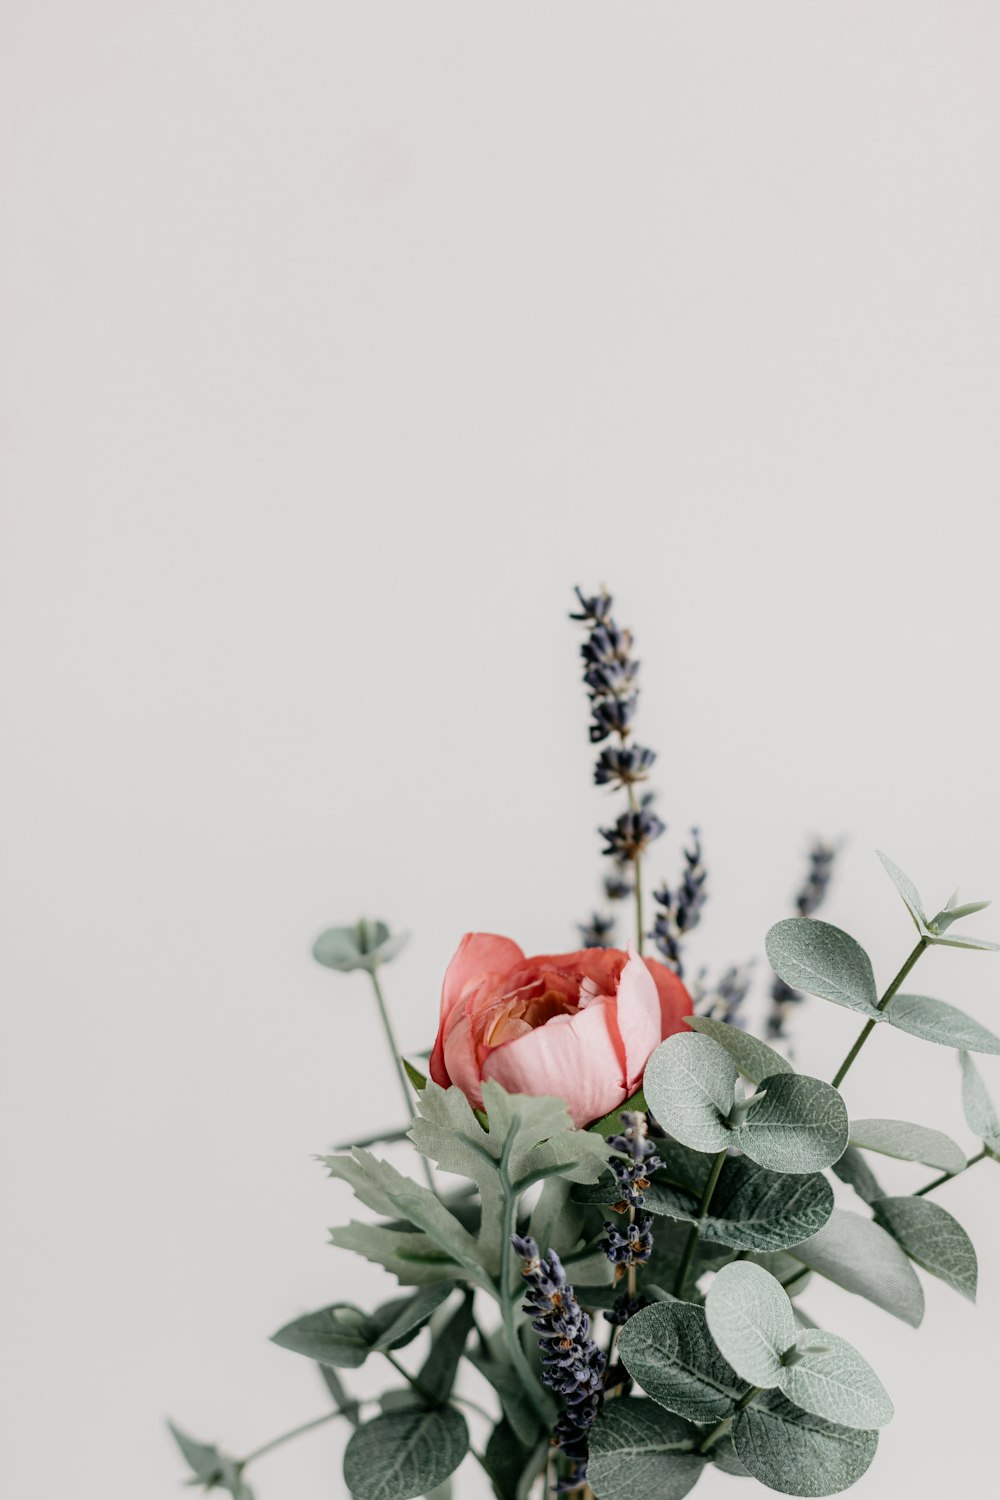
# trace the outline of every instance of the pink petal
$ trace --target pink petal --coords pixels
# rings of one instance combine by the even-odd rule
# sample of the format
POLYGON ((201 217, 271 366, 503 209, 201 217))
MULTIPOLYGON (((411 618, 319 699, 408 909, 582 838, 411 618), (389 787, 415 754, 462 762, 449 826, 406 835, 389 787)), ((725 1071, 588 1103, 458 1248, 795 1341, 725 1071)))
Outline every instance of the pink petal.
POLYGON ((478 978, 490 972, 505 972, 523 960, 524 954, 518 945, 508 938, 493 934, 467 933, 463 938, 446 971, 442 988, 439 1028, 429 1067, 430 1074, 434 1081, 446 1088, 450 1081, 445 1061, 445 1040, 454 1008, 462 1001, 469 986, 478 978))
POLYGON ((500 1045, 489 1053, 482 1067, 482 1077, 495 1079, 509 1092, 560 1097, 566 1101, 574 1124, 582 1128, 619 1105, 627 1096, 612 1001, 601 997, 573 1015, 556 1017, 526 1035, 500 1045))
MULTIPOLYGON (((470 1019, 465 1014, 455 1013, 443 1045, 444 1081, 437 1077, 433 1080, 447 1087, 449 1083, 458 1086, 475 1107, 481 1108, 483 1103, 479 1065, 472 1036, 470 1019)), ((431 1072, 434 1077, 432 1058, 431 1072)))
POLYGON ((684 1018, 693 1012, 693 1004, 691 998, 682 982, 674 972, 662 963, 654 959, 646 959, 645 963, 652 975, 658 993, 660 1009, 660 1039, 664 1038, 686 1029, 684 1018))
POLYGON ((617 1023, 624 1050, 627 1091, 632 1094, 639 1086, 644 1069, 650 1055, 661 1040, 661 1015, 656 983, 646 963, 630 948, 628 961, 622 971, 618 986, 616 1010, 617 1023))

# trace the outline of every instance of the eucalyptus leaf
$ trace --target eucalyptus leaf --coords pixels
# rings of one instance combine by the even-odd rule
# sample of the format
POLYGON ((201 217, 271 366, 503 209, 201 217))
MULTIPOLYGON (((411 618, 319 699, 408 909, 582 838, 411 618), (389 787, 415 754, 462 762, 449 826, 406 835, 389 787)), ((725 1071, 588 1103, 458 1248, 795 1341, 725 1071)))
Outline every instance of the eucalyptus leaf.
POLYGON ((949 930, 954 922, 987 908, 991 903, 978 901, 957 905, 957 890, 953 895, 947 907, 932 919, 927 918, 921 899, 912 881, 885 855, 879 852, 879 858, 903 899, 920 934, 927 942, 938 945, 986 951, 997 951, 1000 945, 986 940, 952 934, 949 930))
POLYGON ((393 934, 384 922, 372 919, 362 919, 352 926, 332 927, 321 933, 314 943, 312 953, 315 960, 324 966, 342 972, 349 972, 360 969, 373 972, 379 964, 388 962, 400 952, 408 940, 408 933, 393 934))
POLYGON ((458 1467, 468 1450, 469 1442, 465 1420, 454 1407, 445 1407, 433 1410, 417 1409, 381 1415, 357 1428, 348 1443, 344 1458, 344 1478, 354 1500, 409 1500, 426 1494, 444 1481, 458 1467))
POLYGON ((608 1402, 590 1431, 588 1480, 598 1500, 635 1500, 639 1497, 654 1497, 658 1500, 684 1500, 705 1467, 706 1459, 692 1450, 699 1438, 698 1429, 650 1400, 621 1399, 608 1402))
POLYGON ((497 1500, 527 1500, 548 1451, 548 1440, 544 1437, 530 1447, 521 1442, 505 1417, 493 1428, 484 1450, 484 1465, 492 1483, 497 1500))
POLYGON ((870 958, 855 939, 835 926, 813 918, 796 917, 782 920, 770 929, 765 939, 768 961, 781 979, 790 986, 868 1015, 876 1011, 878 995, 870 958))
POLYGON ((748 1471, 762 1483, 782 1493, 809 1498, 837 1494, 856 1482, 868 1469, 877 1450, 878 1433, 845 1427, 805 1412, 780 1395, 772 1394, 751 1404, 734 1418, 732 1436, 735 1452, 748 1471))
POLYGON ((968 1053, 963 1051, 960 1056, 962 1072, 962 1092, 964 1113, 969 1128, 993 1154, 1000 1154, 1000 1118, 979 1072, 968 1053))
POLYGON ((740 1377, 751 1384, 767 1388, 782 1385, 785 1373, 783 1357, 796 1341, 795 1321, 789 1299, 779 1282, 765 1269, 749 1261, 739 1261, 722 1267, 711 1282, 705 1301, 705 1312, 709 1330, 718 1349, 740 1377))
POLYGON ((898 1029, 923 1040, 965 1051, 990 1054, 1000 1054, 1000 1038, 976 1021, 955 1007, 930 997, 902 994, 896 996, 884 1012, 884 1018, 898 1029))
POLYGON ((877 1198, 885 1196, 885 1191, 881 1186, 868 1165, 861 1151, 850 1144, 843 1154, 833 1166, 835 1175, 854 1189, 864 1202, 871 1206, 877 1198))
POLYGON ((431 1348, 418 1373, 418 1381, 422 1392, 426 1392, 434 1401, 443 1402, 450 1397, 469 1335, 474 1325, 472 1292, 468 1291, 459 1306, 441 1326, 433 1325, 431 1348))
POLYGON ((543 1434, 548 1441, 544 1429, 555 1419, 555 1404, 546 1392, 544 1400, 536 1400, 529 1395, 521 1378, 514 1370, 508 1355, 497 1348, 487 1350, 471 1347, 466 1352, 467 1359, 497 1393, 504 1416, 518 1440, 527 1448, 533 1449, 543 1434))
POLYGON ((757 1085, 766 1077, 793 1071, 791 1064, 781 1054, 749 1033, 736 1026, 704 1016, 693 1015, 686 1018, 688 1025, 699 1033, 708 1036, 723 1046, 736 1065, 741 1075, 757 1085))
POLYGON ((879 859, 903 900, 920 935, 928 935, 927 919, 920 896, 913 882, 889 857, 880 851, 876 851, 879 859))
POLYGON ((727 1119, 735 1101, 737 1069, 727 1052, 714 1039, 691 1032, 674 1034, 658 1046, 647 1063, 644 1080, 646 1098, 660 1126, 684 1145, 701 1152, 718 1152, 731 1144, 731 1134, 727 1119))
POLYGON ((925 1197, 908 1196, 881 1198, 873 1206, 877 1219, 909 1256, 926 1270, 943 1280, 970 1301, 975 1301, 977 1288, 977 1259, 975 1250, 965 1230, 949 1212, 925 1197))
POLYGON ((891 1420, 893 1413, 892 1403, 876 1374, 854 1347, 843 1338, 819 1329, 802 1331, 797 1338, 794 1361, 783 1372, 782 1388, 789 1400, 808 1412, 844 1426, 865 1430, 881 1427, 891 1420))
POLYGON ((715 1422, 730 1414, 736 1402, 748 1389, 717 1349, 710 1335, 703 1309, 687 1303, 657 1303, 635 1313, 621 1329, 617 1350, 624 1366, 645 1392, 669 1411, 693 1421, 715 1422))
MULTIPOLYGON (((790 1175, 768 1171, 745 1157, 730 1157, 725 1161, 711 1200, 710 1213, 701 1220, 701 1237, 740 1250, 763 1252, 783 1250, 813 1236, 826 1223, 834 1207, 833 1191, 825 1177, 819 1173, 790 1175)), ((644 1195, 646 1210, 692 1223, 700 1219, 700 1202, 693 1194, 653 1182, 644 1195)))
POLYGON ((393 1300, 379 1308, 373 1315, 373 1320, 378 1326, 380 1331, 372 1349, 379 1352, 396 1350, 406 1346, 428 1322, 435 1311, 448 1297, 453 1289, 451 1285, 438 1283, 421 1288, 412 1296, 393 1300))
POLYGON ((835 1208, 827 1224, 813 1237, 795 1247, 794 1257, 848 1291, 860 1295, 911 1326, 919 1326, 924 1314, 924 1291, 908 1257, 891 1235, 872 1220, 847 1210, 835 1208))
POLYGON ((730 1433, 726 1433, 712 1445, 708 1452, 708 1458, 723 1472, 735 1477, 752 1477, 736 1453, 730 1433))
POLYGON ((770 1170, 793 1174, 819 1171, 833 1164, 843 1154, 848 1142, 848 1119, 845 1105, 837 1090, 821 1080, 794 1074, 781 1074, 763 1080, 760 1093, 751 1101, 744 1122, 734 1130, 734 1138, 744 1152, 760 1165, 770 1170))
POLYGON ((905 1121, 880 1119, 864 1119, 851 1122, 850 1129, 850 1145, 902 1160, 917 1162, 952 1173, 962 1170, 966 1160, 965 1154, 951 1138, 942 1132, 905 1121))
POLYGON ((363 1364, 374 1347, 380 1333, 379 1324, 352 1304, 337 1303, 303 1316, 285 1325, 274 1334, 271 1341, 283 1348, 328 1365, 343 1368, 356 1368, 363 1364))

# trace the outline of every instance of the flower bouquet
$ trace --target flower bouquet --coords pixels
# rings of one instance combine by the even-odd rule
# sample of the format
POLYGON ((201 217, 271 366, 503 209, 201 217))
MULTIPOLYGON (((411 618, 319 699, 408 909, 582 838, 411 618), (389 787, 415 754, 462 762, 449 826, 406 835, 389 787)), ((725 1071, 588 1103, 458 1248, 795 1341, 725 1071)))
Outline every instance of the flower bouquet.
POLYGON ((400 1057, 379 976, 404 944, 382 921, 329 929, 316 940, 314 957, 332 971, 366 973, 382 1018, 409 1123, 322 1158, 331 1176, 348 1184, 370 1216, 334 1229, 330 1239, 390 1271, 401 1292, 369 1311, 344 1298, 281 1327, 273 1342, 315 1363, 330 1399, 326 1413, 239 1459, 173 1428, 193 1482, 251 1500, 247 1473, 259 1455, 328 1420, 350 1424, 343 1479, 354 1500, 396 1500, 451 1493, 466 1459, 482 1467, 498 1500, 557 1494, 612 1500, 682 1500, 709 1465, 789 1495, 824 1496, 848 1489, 870 1466, 893 1403, 865 1353, 812 1321, 798 1299, 816 1274, 917 1326, 924 1310, 918 1266, 971 1300, 976 1294, 977 1256, 962 1226, 932 1198, 936 1187, 981 1161, 1000 1161, 1000 1121, 970 1053, 1000 1053, 1000 1039, 950 1005, 906 990, 909 975, 929 946, 995 949, 957 925, 987 904, 950 902, 930 917, 909 877, 880 856, 916 927, 913 947, 883 987, 856 939, 815 917, 834 868, 834 847, 815 844, 793 916, 777 921, 764 940, 772 977, 765 1041, 745 1028, 746 968, 685 982, 685 950, 708 890, 699 837, 693 832, 677 882, 646 890, 647 852, 664 831, 646 782, 656 757, 633 737, 639 686, 631 634, 615 621, 610 596, 577 594, 596 783, 624 797, 619 815, 604 829, 607 905, 582 925, 579 951, 528 958, 511 938, 477 932, 464 936, 444 975, 438 1033, 428 1060, 400 1057), (891 1119, 850 1119, 842 1085, 876 1026, 958 1052, 966 1121, 977 1143, 971 1156, 937 1128, 891 1119), (828 1080, 800 1074, 787 1056, 788 1018, 806 993, 858 1013, 858 1037, 828 1080), (875 1174, 879 1155, 923 1163, 938 1174, 906 1197, 886 1192, 875 1174), (382 1362, 391 1387, 374 1403, 352 1397, 345 1373, 370 1360, 382 1362), (416 1151, 422 1180, 406 1175, 370 1148, 407 1140, 416 1151), (616 947, 617 910, 633 910, 632 939, 616 947), (854 1194, 850 1207, 836 1206, 831 1174, 854 1194))

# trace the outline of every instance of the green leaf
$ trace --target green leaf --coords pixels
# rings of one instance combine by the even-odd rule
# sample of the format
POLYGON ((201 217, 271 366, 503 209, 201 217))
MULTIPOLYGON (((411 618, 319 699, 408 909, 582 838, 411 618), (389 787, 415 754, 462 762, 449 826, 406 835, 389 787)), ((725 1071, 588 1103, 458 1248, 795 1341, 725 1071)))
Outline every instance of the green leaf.
POLYGON ((253 1500, 253 1492, 242 1478, 243 1464, 225 1454, 214 1445, 203 1444, 190 1436, 170 1421, 168 1427, 177 1445, 197 1480, 207 1489, 220 1488, 225 1490, 237 1500, 253 1500))
POLYGON ((428 1080, 426 1075, 418 1069, 406 1058, 402 1056, 401 1061, 408 1078, 415 1090, 419 1093, 426 1088, 428 1080))
MULTIPOLYGON (((766 1252, 786 1249, 816 1234, 830 1217, 834 1203, 833 1192, 826 1178, 819 1173, 790 1175, 768 1171, 744 1157, 731 1157, 725 1161, 711 1202, 711 1213, 702 1220, 701 1236, 734 1249, 766 1252)), ((696 1195, 654 1181, 644 1195, 646 1210, 688 1222, 698 1221, 700 1204, 696 1195)))
POLYGON ((929 935, 926 915, 918 892, 913 882, 890 858, 880 851, 876 851, 882 864, 903 900, 921 936, 929 935))
POLYGON ((767 1388, 783 1385, 784 1375, 783 1357, 796 1341, 795 1321, 790 1301, 782 1287, 768 1271, 748 1260, 723 1266, 712 1280, 705 1300, 705 1309, 709 1330, 719 1350, 739 1376, 751 1384, 767 1388))
POLYGON ((319 1372, 336 1409, 349 1421, 352 1426, 358 1426, 360 1403, 349 1395, 333 1367, 319 1364, 319 1372))
POLYGON ((977 1021, 950 1005, 930 997, 902 994, 895 997, 882 1015, 898 1029, 921 1039, 960 1050, 991 1054, 1000 1054, 1000 1039, 977 1021))
POLYGON ((840 1159, 834 1164, 832 1169, 836 1176, 853 1188, 866 1204, 871 1205, 877 1198, 885 1196, 885 1192, 870 1169, 861 1151, 850 1144, 840 1159))
POLYGON ((644 1085, 647 1100, 660 1126, 684 1145, 703 1152, 719 1152, 732 1142, 727 1118, 735 1100, 737 1069, 727 1052, 714 1039, 687 1031, 671 1036, 652 1053, 645 1070, 644 1085))
POLYGON ((968 1053, 963 1051, 960 1056, 962 1072, 962 1094, 965 1117, 969 1128, 993 1154, 1000 1154, 1000 1118, 980 1074, 968 1053))
POLYGON ((504 1416, 521 1443, 527 1448, 534 1448, 541 1436, 548 1437, 545 1428, 555 1419, 555 1404, 547 1394, 544 1402, 534 1400, 526 1391, 524 1383, 514 1369, 507 1353, 496 1345, 486 1350, 473 1347, 466 1352, 467 1359, 498 1394, 504 1416))
POLYGON ((830 1166, 843 1154, 848 1142, 848 1119, 845 1105, 837 1090, 821 1080, 794 1074, 781 1074, 763 1080, 760 1093, 750 1102, 745 1121, 733 1131, 737 1143, 755 1162, 771 1170, 792 1174, 818 1171, 830 1166))
POLYGON ((598 1500, 635 1500, 639 1497, 654 1497, 658 1500, 683 1500, 695 1484, 706 1462, 704 1458, 690 1450, 698 1438, 698 1429, 648 1400, 618 1399, 607 1403, 591 1430, 589 1447, 588 1480, 598 1500))
POLYGON ((892 1236, 870 1219, 846 1210, 835 1208, 827 1224, 817 1234, 794 1249, 794 1257, 843 1288, 863 1297, 915 1328, 922 1321, 924 1309, 923 1290, 908 1258, 892 1236))
POLYGON ((966 1158, 960 1147, 947 1135, 939 1131, 904 1121, 879 1119, 865 1119, 852 1122, 850 1128, 851 1145, 902 1160, 918 1162, 952 1173, 963 1170, 966 1158))
POLYGON ((473 1295, 470 1290, 449 1319, 439 1328, 433 1326, 430 1352, 417 1375, 421 1388, 437 1401, 444 1402, 450 1397, 467 1340, 474 1324, 473 1309, 473 1295))
POLYGON ((573 1185, 563 1178, 555 1177, 546 1180, 531 1215, 528 1231, 544 1252, 553 1248, 560 1257, 565 1258, 579 1242, 584 1219, 584 1207, 572 1198, 573 1185))
POLYGON ((686 1018, 688 1025, 700 1034, 707 1035, 724 1047, 736 1065, 740 1074, 754 1084, 759 1084, 764 1078, 794 1071, 790 1063, 780 1053, 742 1029, 724 1022, 701 1016, 693 1015, 686 1018))
POLYGON ((408 940, 407 933, 392 934, 384 922, 371 919, 362 919, 353 926, 327 928, 314 942, 312 953, 315 960, 324 966, 342 972, 349 972, 360 969, 373 973, 377 965, 388 962, 402 950, 408 940))
POLYGON ((379 1337, 380 1327, 373 1319, 351 1304, 337 1303, 301 1317, 284 1326, 273 1335, 271 1341, 283 1348, 328 1365, 344 1368, 357 1368, 364 1363, 379 1337))
POLYGON ((468 1432, 463 1416, 451 1406, 433 1410, 416 1409, 381 1415, 358 1427, 348 1443, 344 1458, 344 1478, 354 1500, 409 1500, 425 1494, 443 1482, 460 1464, 468 1449, 468 1432))
POLYGON ((879 1433, 844 1427, 805 1412, 781 1396, 775 1394, 754 1403, 736 1415, 731 1432, 737 1456, 753 1476, 772 1489, 795 1496, 816 1497, 837 1494, 856 1482, 866 1471, 874 1458, 879 1433))
POLYGON ((648 1108, 643 1089, 640 1087, 632 1096, 614 1109, 587 1127, 591 1131, 597 1132, 606 1138, 621 1133, 623 1128, 622 1112, 643 1112, 648 1108))
POLYGON ((735 1403, 748 1389, 714 1346, 702 1308, 686 1303, 657 1303, 634 1314, 622 1328, 617 1346, 622 1363, 646 1393, 670 1411, 696 1422, 716 1422, 731 1412, 735 1403))
POLYGON ((507 1420, 503 1418, 493 1429, 484 1449, 484 1462, 498 1500, 527 1500, 550 1446, 546 1437, 530 1446, 521 1443, 507 1420))
POLYGON ((337 1247, 351 1251, 388 1270, 405 1286, 417 1286, 442 1281, 452 1283, 458 1279, 466 1279, 467 1273, 426 1234, 356 1221, 329 1230, 329 1242, 337 1247))
POLYGON ((727 1433, 712 1445, 708 1452, 708 1458, 723 1472, 735 1477, 752 1477, 737 1455, 732 1440, 731 1434, 727 1433))
POLYGON ((931 919, 930 926, 933 933, 939 935, 945 932, 957 921, 986 909, 993 903, 988 900, 968 902, 960 905, 949 903, 947 907, 931 919))
POLYGON ((930 1273, 937 1276, 970 1301, 975 1301, 977 1288, 977 1259, 975 1250, 966 1232, 954 1217, 939 1205, 922 1196, 882 1198, 874 1206, 876 1217, 910 1257, 930 1273))
POLYGON ((419 1332, 439 1306, 447 1299, 453 1289, 451 1285, 436 1283, 423 1288, 410 1297, 395 1299, 376 1310, 371 1319, 381 1331, 371 1348, 376 1351, 392 1351, 406 1346, 419 1332))
POLYGON ((770 929, 765 940, 768 961, 781 979, 788 985, 868 1015, 876 1011, 878 995, 870 958, 855 939, 835 926, 813 918, 796 917, 782 920, 770 929))
POLYGON ((893 1418, 893 1405, 876 1374, 851 1344, 837 1335, 817 1329, 807 1329, 798 1335, 794 1359, 783 1372, 782 1389, 789 1400, 812 1414, 844 1426, 864 1430, 881 1427, 893 1418))

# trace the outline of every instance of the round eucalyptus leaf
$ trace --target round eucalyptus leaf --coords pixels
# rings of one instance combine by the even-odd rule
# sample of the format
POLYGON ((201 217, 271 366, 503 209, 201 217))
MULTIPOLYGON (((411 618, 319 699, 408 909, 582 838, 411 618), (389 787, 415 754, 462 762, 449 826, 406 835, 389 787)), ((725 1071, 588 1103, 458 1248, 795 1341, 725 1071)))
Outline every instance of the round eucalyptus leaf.
POLYGON ((365 1362, 381 1332, 380 1325, 353 1305, 337 1303, 299 1318, 282 1327, 270 1340, 281 1347, 329 1365, 345 1368, 357 1368, 365 1362))
POLYGON ((718 1152, 732 1143, 727 1117, 735 1101, 737 1069, 727 1052, 711 1038, 687 1031, 672 1036, 658 1046, 647 1063, 643 1083, 646 1099, 660 1126, 684 1145, 701 1152, 718 1152))
POLYGON ((794 1071, 786 1058, 765 1043, 738 1027, 708 1017, 693 1015, 686 1018, 689 1026, 699 1033, 708 1036, 722 1045, 735 1063, 741 1075, 757 1085, 764 1077, 794 1071))
POLYGON ((850 1145, 902 1160, 918 1162, 951 1173, 959 1172, 965 1167, 966 1159, 964 1152, 951 1138, 942 1132, 905 1121, 878 1119, 865 1119, 850 1122, 850 1145))
POLYGON ((656 1496, 658 1500, 683 1500, 698 1479, 707 1460, 690 1450, 698 1438, 698 1429, 651 1401, 631 1399, 608 1401, 591 1430, 589 1445, 588 1480, 598 1500, 636 1500, 636 1496, 656 1496))
POLYGON ((820 1171, 836 1162, 847 1147, 849 1128, 846 1108, 838 1091, 824 1081, 795 1074, 782 1074, 763 1080, 758 1096, 751 1102, 744 1122, 734 1132, 738 1144, 754 1161, 770 1170, 792 1174, 820 1171))
POLYGON ((772 968, 786 984, 835 1003, 870 1015, 877 1007, 878 995, 870 958, 857 941, 839 928, 813 918, 796 917, 781 921, 770 929, 765 940, 767 956, 772 968))
POLYGON ((858 1294, 914 1327, 920 1326, 924 1313, 924 1296, 920 1281, 903 1249, 889 1233, 872 1219, 835 1207, 828 1222, 814 1237, 794 1247, 795 1258, 848 1291, 858 1294))
MULTIPOLYGON (((825 1177, 820 1173, 791 1175, 769 1171, 744 1156, 727 1158, 712 1197, 710 1213, 701 1220, 701 1238, 736 1249, 763 1253, 786 1249, 816 1234, 829 1219, 834 1203, 833 1190, 825 1177)), ((692 1223, 700 1219, 699 1196, 655 1181, 645 1194, 645 1207, 650 1212, 692 1223)))
POLYGON ((697 1422, 715 1422, 728 1415, 747 1388, 722 1356, 711 1338, 703 1309, 690 1303, 657 1303, 635 1313, 621 1329, 618 1345, 619 1356, 628 1371, 649 1396, 673 1413, 697 1422))
POLYGON ((976 1251, 966 1231, 947 1210, 924 1196, 884 1197, 876 1201, 874 1208, 877 1219, 911 1258, 929 1272, 943 1280, 967 1299, 974 1302, 976 1298, 978 1269, 976 1251))
POLYGON ((344 1458, 344 1479, 354 1500, 409 1500, 427 1494, 454 1472, 468 1451, 468 1432, 464 1418, 455 1408, 447 1406, 432 1410, 406 1409, 382 1415, 356 1428, 347 1446, 344 1458))
POLYGON ((961 1055, 963 1108, 969 1129, 994 1153, 1000 1153, 1000 1118, 979 1072, 968 1053, 963 1051, 961 1055))
POLYGON ((877 1449, 878 1432, 845 1427, 806 1412, 775 1393, 756 1401, 735 1416, 731 1433, 737 1455, 749 1472, 766 1486, 785 1494, 806 1497, 821 1497, 839 1493, 856 1482, 868 1470, 877 1449))
POLYGON ((324 966, 340 972, 349 972, 360 969, 372 972, 379 964, 388 962, 400 952, 408 940, 406 932, 392 934, 387 924, 379 920, 364 918, 352 926, 333 927, 326 930, 315 940, 312 951, 314 959, 324 966))
POLYGON ((844 1426, 866 1430, 883 1426, 891 1420, 894 1413, 893 1405, 877 1375, 853 1346, 840 1336, 818 1329, 807 1329, 798 1335, 795 1360, 784 1372, 783 1391, 789 1399, 808 1412, 844 1426))
POLYGON ((896 1028, 921 1039, 960 1050, 989 1054, 1000 1054, 1000 1038, 957 1008, 930 997, 904 994, 896 996, 886 1008, 883 1016, 896 1028))
POLYGON ((795 1320, 789 1298, 777 1280, 764 1268, 748 1260, 723 1266, 713 1279, 706 1296, 705 1311, 710 1333, 720 1351, 740 1377, 752 1384, 766 1388, 782 1385, 784 1376, 783 1356, 796 1342, 795 1320))

